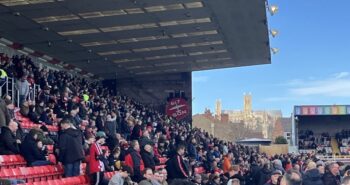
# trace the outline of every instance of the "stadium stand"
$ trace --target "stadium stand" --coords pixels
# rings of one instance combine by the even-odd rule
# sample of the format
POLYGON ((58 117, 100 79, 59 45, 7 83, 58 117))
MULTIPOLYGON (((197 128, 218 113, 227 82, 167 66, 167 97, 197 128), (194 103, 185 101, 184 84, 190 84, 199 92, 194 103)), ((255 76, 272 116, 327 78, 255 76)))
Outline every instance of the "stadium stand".
MULTIPOLYGON (((30 58, 23 56, 14 56, 1 62, 1 68, 6 70, 10 76, 25 81, 31 81, 29 89, 33 89, 35 84, 40 85, 40 91, 24 94, 22 99, 7 96, 3 99, 7 108, 4 114, 8 114, 12 121, 19 123, 19 128, 12 132, 20 145, 28 133, 35 131, 38 140, 51 139, 54 143, 42 147, 47 150, 46 160, 52 161, 52 165, 34 166, 28 166, 22 155, 23 151, 16 155, 0 155, 0 179, 23 182, 27 185, 48 185, 111 184, 121 179, 129 182, 156 181, 160 184, 175 183, 179 179, 190 181, 195 184, 215 185, 226 184, 236 178, 241 184, 252 185, 262 185, 273 181, 272 176, 276 174, 283 175, 293 165, 295 171, 304 172, 308 169, 307 163, 313 160, 323 166, 323 161, 319 160, 313 155, 307 154, 296 155, 292 154, 283 154, 274 156, 258 153, 257 148, 238 145, 231 142, 222 141, 199 129, 193 128, 186 122, 179 122, 125 96, 113 95, 105 88, 94 82, 89 82, 83 78, 75 77, 65 72, 52 71, 44 68, 40 69, 30 62, 30 58), (81 148, 82 150, 68 156, 64 155, 66 146, 80 146, 67 149, 71 151, 81 148), (65 170, 71 170, 78 164, 78 173, 72 176, 65 176, 65 170), (228 156, 232 156, 226 169, 226 173, 222 171, 224 158, 228 156), (148 170, 148 164, 155 164, 154 175, 144 174, 148 170), (145 154, 148 146, 151 146, 151 158, 145 158, 145 154), (65 133, 74 139, 65 141, 62 137, 65 133), (12 102, 24 101, 19 106, 15 107, 12 102), (79 152, 83 153, 84 157, 75 159, 79 152)), ((305 131, 301 136, 301 148, 330 147, 330 138, 326 133, 317 138, 310 131, 305 131)), ((327 171, 324 179, 333 178, 332 172, 327 171)), ((346 137, 339 137, 338 141, 343 141, 346 137)), ((6 122, 3 128, 10 124, 6 122)))

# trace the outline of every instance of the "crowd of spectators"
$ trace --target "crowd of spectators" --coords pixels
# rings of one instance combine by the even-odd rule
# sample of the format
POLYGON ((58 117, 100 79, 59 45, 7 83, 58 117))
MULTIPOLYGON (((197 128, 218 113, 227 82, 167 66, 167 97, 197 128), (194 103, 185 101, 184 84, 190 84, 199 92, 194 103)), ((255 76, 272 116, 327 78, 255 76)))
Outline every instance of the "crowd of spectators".
POLYGON ((316 150, 316 153, 321 154, 332 154, 331 143, 331 138, 328 133, 321 133, 320 135, 316 135, 310 130, 302 130, 300 131, 299 132, 299 141, 298 145, 299 149, 306 150, 316 150))
MULTIPOLYGON (((340 185, 341 181, 339 163, 326 164, 311 154, 288 154, 271 156, 258 152, 257 148, 238 145, 234 143, 220 140, 200 129, 190 127, 189 122, 179 122, 167 116, 128 97, 112 93, 108 88, 104 88, 97 82, 91 82, 85 79, 73 76, 68 73, 37 68, 28 57, 20 57, 16 56, 5 62, 1 61, 1 67, 18 80, 19 88, 35 83, 40 85, 41 90, 35 100, 30 100, 25 92, 21 94, 19 111, 21 115, 30 119, 37 127, 27 130, 21 128, 21 123, 15 116, 16 109, 8 95, 0 99, 0 123, 1 127, 0 142, 0 155, 21 154, 26 160, 28 166, 52 165, 47 154, 47 145, 54 145, 54 152, 58 160, 64 167, 64 178, 81 175, 80 169, 81 163, 87 163, 85 174, 89 175, 91 184, 107 185, 137 184, 144 185, 188 184, 207 185, 293 185, 308 184, 340 185), (104 177, 104 173, 110 171, 119 171, 109 181, 104 177), (59 126, 58 133, 48 132, 48 125, 59 126), (159 168, 161 158, 168 158, 164 167, 159 168), (203 172, 197 172, 200 167, 203 172)), ((310 132, 303 137, 303 141, 311 141, 316 144, 316 138, 310 132)), ((349 184, 348 171, 344 168, 344 183, 349 184)))
POLYGON ((350 153, 350 130, 346 129, 342 130, 341 132, 337 133, 336 133, 335 137, 337 141, 340 148, 340 151, 342 155, 349 155, 350 153))

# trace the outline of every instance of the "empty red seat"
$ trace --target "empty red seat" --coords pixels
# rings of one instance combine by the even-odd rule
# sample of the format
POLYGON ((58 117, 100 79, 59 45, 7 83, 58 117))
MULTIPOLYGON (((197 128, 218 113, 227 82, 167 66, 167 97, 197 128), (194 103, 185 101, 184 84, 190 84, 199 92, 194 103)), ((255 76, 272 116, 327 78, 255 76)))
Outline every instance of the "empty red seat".
POLYGON ((168 159, 165 157, 161 157, 160 159, 159 157, 160 164, 165 164, 168 159))
POLYGON ((19 179, 25 178, 24 177, 21 172, 19 168, 15 168, 13 169, 12 170, 14 177, 14 178, 19 179))
POLYGON ((9 174, 12 174, 8 171, 12 169, 2 169, 0 172, 0 178, 7 179, 5 178, 10 178, 8 177, 12 175, 9 174))
POLYGON ((194 170, 196 174, 200 174, 205 173, 205 169, 202 167, 198 167, 194 169, 194 170))
POLYGON ((88 181, 87 176, 79 176, 80 182, 80 184, 88 184, 88 181))

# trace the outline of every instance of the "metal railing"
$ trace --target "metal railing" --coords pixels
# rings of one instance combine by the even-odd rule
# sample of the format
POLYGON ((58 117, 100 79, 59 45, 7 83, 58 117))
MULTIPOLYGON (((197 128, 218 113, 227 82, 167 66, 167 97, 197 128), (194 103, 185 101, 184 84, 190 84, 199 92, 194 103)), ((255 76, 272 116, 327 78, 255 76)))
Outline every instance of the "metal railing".
MULTIPOLYGON (((16 84, 17 80, 12 77, 6 77, 6 79, 0 85, 0 97, 3 97, 3 95, 7 95, 11 96, 12 103, 16 105, 18 108, 20 105, 20 98, 19 91, 16 86, 16 84)), ((37 98, 38 94, 40 91, 40 85, 36 84, 32 85, 31 85, 30 89, 29 94, 26 98, 27 102, 28 100, 35 101, 37 98)))

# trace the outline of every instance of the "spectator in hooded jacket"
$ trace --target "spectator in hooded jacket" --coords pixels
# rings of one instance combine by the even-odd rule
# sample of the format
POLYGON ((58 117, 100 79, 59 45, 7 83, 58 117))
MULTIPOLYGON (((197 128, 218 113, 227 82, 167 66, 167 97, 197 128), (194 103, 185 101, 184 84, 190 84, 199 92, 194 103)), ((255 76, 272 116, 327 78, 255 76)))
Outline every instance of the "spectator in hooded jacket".
POLYGON ((62 130, 59 137, 59 161, 63 162, 64 167, 64 171, 65 177, 69 177, 78 176, 80 173, 80 165, 83 158, 84 160, 83 141, 83 137, 81 131, 73 127, 72 124, 69 119, 63 119, 60 124, 62 130))
POLYGON ((16 133, 18 129, 18 123, 12 120, 11 120, 8 126, 4 127, 1 128, 0 141, 0 155, 11 155, 18 154, 20 153, 19 146, 21 144, 21 140, 16 137, 16 133))

